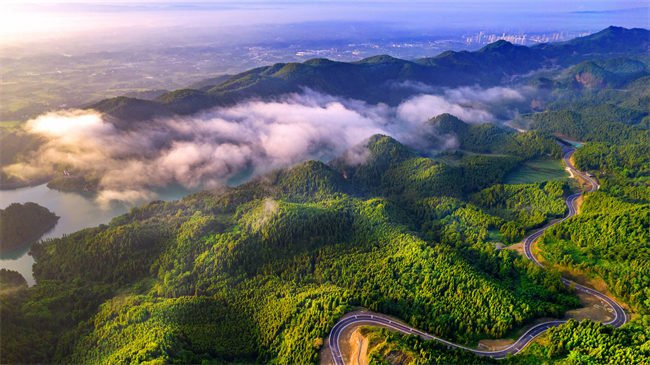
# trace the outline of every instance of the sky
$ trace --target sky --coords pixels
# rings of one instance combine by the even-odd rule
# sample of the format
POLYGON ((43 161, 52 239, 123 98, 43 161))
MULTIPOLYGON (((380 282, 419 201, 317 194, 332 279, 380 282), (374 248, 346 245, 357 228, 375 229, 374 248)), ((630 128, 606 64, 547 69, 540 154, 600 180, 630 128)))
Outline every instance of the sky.
POLYGON ((23 1, 3 0, 0 14, 0 30, 2 46, 41 41, 51 41, 64 38, 114 35, 121 37, 126 34, 147 33, 155 34, 156 30, 164 28, 203 29, 225 27, 249 28, 258 25, 322 22, 380 22, 396 24, 404 28, 450 30, 469 30, 519 28, 523 31, 545 31, 559 28, 571 31, 596 31, 611 25, 630 27, 647 27, 650 18, 649 11, 620 11, 626 9, 648 7, 648 1, 606 1, 600 0, 534 1, 488 1, 484 0, 438 1, 247 1, 243 2, 221 1, 141 1, 136 3, 123 1, 85 1, 71 0, 64 3, 50 0, 23 1), (596 12, 578 14, 574 12, 596 12))

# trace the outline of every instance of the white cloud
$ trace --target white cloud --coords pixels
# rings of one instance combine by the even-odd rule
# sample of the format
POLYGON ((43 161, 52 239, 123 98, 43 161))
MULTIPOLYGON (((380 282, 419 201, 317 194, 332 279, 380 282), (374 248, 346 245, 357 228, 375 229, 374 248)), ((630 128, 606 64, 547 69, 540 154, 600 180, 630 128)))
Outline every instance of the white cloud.
MULTIPOLYGON (((121 131, 95 111, 81 111, 49 113, 26 123, 26 131, 47 137, 47 141, 28 161, 6 167, 5 171, 20 175, 33 174, 37 167, 50 170, 57 162, 85 172, 95 171, 101 175, 99 200, 103 202, 113 199, 131 200, 151 197, 151 189, 177 183, 189 188, 210 187, 222 184, 242 170, 251 168, 257 174, 310 159, 326 160, 335 157, 372 135, 379 133, 389 135, 414 146, 439 149, 452 148, 456 145, 454 136, 437 136, 437 146, 430 146, 431 142, 423 141, 422 122, 443 113, 450 113, 469 123, 493 122, 495 118, 489 112, 459 105, 468 101, 487 103, 505 98, 518 100, 523 97, 518 91, 504 88, 481 90, 477 88, 447 90, 441 95, 420 95, 407 100, 395 108, 382 104, 372 105, 356 100, 348 100, 321 94, 308 89, 300 94, 291 94, 273 102, 249 101, 227 108, 217 108, 191 116, 160 119, 132 124, 129 131, 121 131)), ((359 164, 369 155, 365 149, 350 154, 351 163, 359 164)))
POLYGON ((433 95, 421 95, 410 99, 400 105, 397 109, 397 117, 410 123, 415 126, 431 118, 444 113, 449 113, 468 123, 476 124, 481 123, 493 122, 495 119, 493 115, 483 110, 474 109, 461 106, 459 104, 453 103, 441 96, 433 95))

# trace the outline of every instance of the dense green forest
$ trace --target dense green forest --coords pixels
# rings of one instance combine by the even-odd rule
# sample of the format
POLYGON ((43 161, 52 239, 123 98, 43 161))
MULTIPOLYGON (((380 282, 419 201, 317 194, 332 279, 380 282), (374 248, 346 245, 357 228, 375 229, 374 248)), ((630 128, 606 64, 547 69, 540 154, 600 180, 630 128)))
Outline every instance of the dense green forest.
MULTIPOLYGON (((387 81, 417 81, 441 86, 500 85, 504 76, 550 66, 549 56, 568 68, 523 81, 535 87, 539 113, 519 115, 512 123, 533 130, 521 133, 489 123, 470 125, 447 113, 423 123, 421 133, 435 144, 443 136, 457 138, 458 149, 432 155, 432 150, 416 151, 388 136, 375 135, 329 162, 309 161, 262 175, 235 188, 223 187, 194 193, 177 202, 152 201, 102 225, 32 245, 36 285, 28 288, 24 278, 12 271, 0 269, 0 350, 2 363, 315 363, 328 333, 341 316, 359 307, 394 316, 426 332, 471 347, 480 340, 515 336, 521 328, 541 318, 562 318, 565 312, 581 305, 572 288, 562 284, 559 271, 543 269, 505 246, 520 241, 530 231, 566 214, 565 198, 573 191, 566 179, 519 185, 503 184, 506 175, 532 160, 561 158, 563 150, 552 133, 588 143, 573 154, 577 169, 594 172, 602 187, 584 198, 580 214, 548 229, 538 243, 548 261, 604 280, 611 292, 640 315, 619 330, 590 321, 570 322, 548 332, 519 355, 499 361, 448 348, 439 343, 365 327, 360 330, 373 341, 369 355, 372 363, 385 363, 387 355, 400 353, 405 363, 641 363, 649 358, 648 336, 650 303, 650 200, 649 131, 642 127, 648 118, 648 60, 644 56, 648 30, 613 28, 568 42, 527 48, 500 41, 475 52, 450 52, 414 62, 379 55, 352 64, 316 59, 300 64, 278 64, 204 82, 148 100, 120 97, 90 107, 107 114, 119 130, 128 131, 133 122, 231 104, 248 97, 269 98, 306 87, 333 95, 396 105, 412 95, 396 89, 386 90, 387 81), (364 161, 351 163, 360 150, 368 153, 364 161)), ((29 202, 2 210, 2 250, 9 236, 35 231, 20 216, 40 223, 56 216, 29 202)), ((0 135, 2 165, 15 162, 36 151, 42 141, 13 130, 0 135)), ((79 171, 80 178, 56 179, 49 186, 68 191, 95 184, 99 176, 79 171)))
POLYGON ((401 334, 374 327, 361 327, 360 332, 369 341, 368 364, 387 364, 386 358, 398 360, 402 363, 417 364, 508 364, 516 365, 539 364, 650 364, 650 349, 647 344, 650 333, 650 316, 644 315, 631 321, 621 328, 614 328, 589 320, 579 322, 572 320, 541 335, 538 341, 532 343, 520 354, 499 361, 475 355, 466 351, 450 350, 444 345, 434 341, 424 341, 417 336, 401 334))
POLYGON ((7 252, 29 243, 37 239, 57 222, 59 218, 55 214, 44 207, 32 202, 28 202, 24 204, 13 203, 4 209, 0 209, 0 252, 7 252))
POLYGON ((606 282, 611 291, 640 312, 647 313, 650 309, 650 204, 631 204, 612 197, 608 197, 604 191, 590 194, 583 205, 581 214, 568 222, 550 228, 539 242, 539 248, 548 254, 544 256, 551 261, 565 266, 574 267, 589 274, 596 274, 606 282))
POLYGON ((628 144, 618 145, 603 143, 588 143, 574 153, 575 166, 580 170, 598 170, 604 172, 613 173, 625 177, 630 177, 641 176, 650 171, 650 144, 643 143, 637 144, 628 144))
POLYGON ((431 119, 428 123, 435 132, 444 135, 453 134, 458 140, 460 149, 477 153, 518 156, 524 159, 530 159, 543 156, 550 156, 554 158, 561 158, 562 150, 554 138, 547 133, 541 133, 537 130, 524 133, 515 133, 504 130, 491 123, 469 125, 452 115, 445 113, 431 119))
POLYGON ((566 208, 563 197, 568 192, 569 188, 565 182, 550 181, 545 183, 524 185, 495 185, 472 196, 471 201, 482 208, 491 215, 503 218, 504 222, 499 229, 505 242, 520 242, 527 230, 540 227, 547 223, 552 218, 564 216, 566 208))
POLYGON ((601 183, 599 191, 589 194, 581 208, 581 214, 547 230, 539 243, 540 248, 547 253, 545 257, 551 261, 565 266, 574 267, 590 275, 599 277, 606 282, 611 291, 639 312, 647 314, 650 310, 650 219, 650 168, 648 155, 650 144, 635 144, 613 145, 601 143, 588 143, 574 154, 576 167, 586 170, 599 170, 601 183))
POLYGON ((526 125, 530 128, 549 133, 554 133, 575 140, 586 142, 604 142, 617 144, 628 143, 650 143, 650 131, 644 130, 636 127, 599 118, 590 118, 569 110, 563 110, 534 114, 520 115, 519 118, 524 120, 519 122, 519 125, 526 125))
MULTIPOLYGON (((650 364, 650 349, 647 341, 650 334, 650 317, 645 315, 631 321, 621 328, 614 328, 587 320, 578 323, 574 319, 557 328, 553 328, 543 335, 541 346, 533 346, 526 352, 542 355, 556 363, 592 364, 619 364, 623 363, 636 364, 650 364)), ((518 363, 515 356, 513 363, 518 363)))
MULTIPOLYGON (((17 352, 10 362, 130 362, 156 359, 171 362, 227 361, 301 363, 316 362, 318 347, 338 317, 357 304, 376 311, 393 314, 426 331, 462 343, 473 343, 481 338, 500 337, 538 317, 559 316, 579 302, 560 281, 559 273, 542 269, 508 250, 496 250, 487 233, 492 225, 505 221, 457 198, 499 181, 503 174, 482 173, 495 168, 494 161, 483 163, 485 156, 473 156, 455 168, 421 158, 390 137, 374 136, 364 146, 373 152, 366 162, 352 169, 336 160, 331 164, 350 173, 346 176, 322 163, 313 161, 265 175, 237 188, 196 193, 178 202, 152 202, 101 226, 32 246, 37 260, 33 273, 38 283, 23 296, 3 301, 3 313, 11 318, 1 324, 17 336, 2 336, 3 349, 20 347, 21 339, 38 338, 39 351, 17 352), (460 185, 466 170, 483 178, 460 185), (37 318, 40 326, 21 333, 21 328, 37 318), (440 180, 462 188, 450 191, 440 180), (64 329, 61 338, 51 333, 64 329), (411 229, 423 232, 423 239, 411 229)), ((538 185, 523 190, 544 189, 538 185)), ((496 156, 493 161, 511 160, 496 156)))
POLYGON ((23 288, 27 288, 27 283, 23 276, 19 273, 15 271, 9 270, 2 268, 0 271, 0 293, 7 289, 23 288))

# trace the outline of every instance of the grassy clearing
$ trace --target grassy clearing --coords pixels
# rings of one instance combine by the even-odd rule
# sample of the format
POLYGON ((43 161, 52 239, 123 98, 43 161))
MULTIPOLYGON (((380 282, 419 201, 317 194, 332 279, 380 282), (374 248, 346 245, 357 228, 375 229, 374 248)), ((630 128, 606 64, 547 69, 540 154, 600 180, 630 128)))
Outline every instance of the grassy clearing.
POLYGON ((505 178, 505 184, 528 184, 545 181, 554 180, 561 180, 569 177, 562 160, 539 159, 527 162, 517 170, 509 174, 505 178))

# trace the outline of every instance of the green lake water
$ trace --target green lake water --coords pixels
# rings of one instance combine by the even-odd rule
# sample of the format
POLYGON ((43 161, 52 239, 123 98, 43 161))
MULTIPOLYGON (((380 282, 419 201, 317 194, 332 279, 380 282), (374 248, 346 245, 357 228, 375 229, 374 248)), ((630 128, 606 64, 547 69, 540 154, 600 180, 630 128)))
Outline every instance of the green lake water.
MULTIPOLYGON (((48 189, 45 183, 39 186, 0 191, 0 208, 4 209, 12 203, 19 203, 34 202, 47 208, 61 218, 55 226, 43 235, 40 239, 59 238, 65 234, 69 234, 87 228, 109 223, 111 219, 127 212, 134 204, 114 201, 108 208, 102 208, 95 200, 95 193, 64 192, 48 189)), ((0 268, 4 268, 17 271, 23 275, 30 286, 35 284, 32 274, 33 257, 28 255, 29 244, 16 250, 0 255, 0 268)), ((158 199, 167 201, 178 200, 192 192, 177 185, 158 191, 158 199)), ((145 203, 141 201, 138 205, 145 203)))

